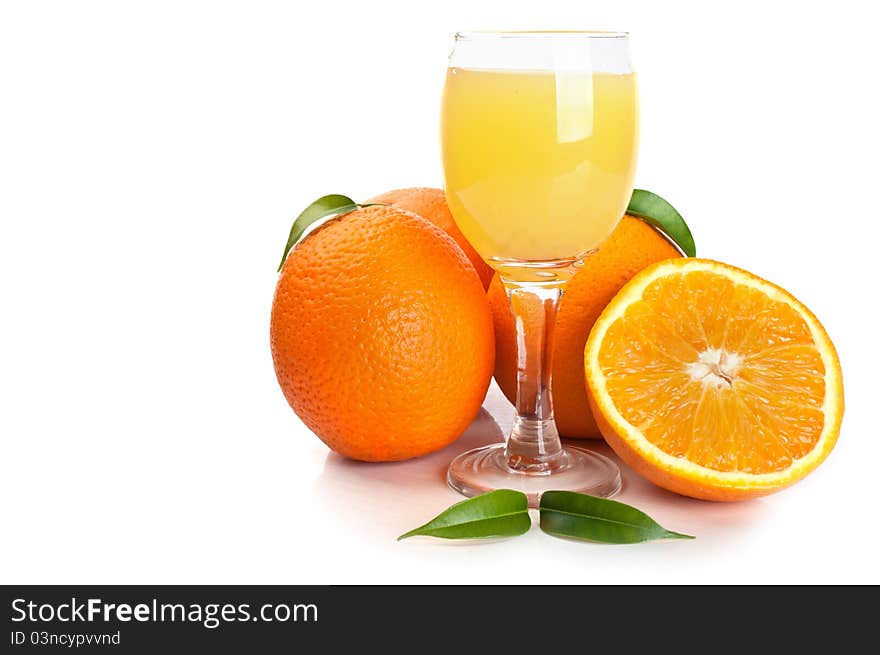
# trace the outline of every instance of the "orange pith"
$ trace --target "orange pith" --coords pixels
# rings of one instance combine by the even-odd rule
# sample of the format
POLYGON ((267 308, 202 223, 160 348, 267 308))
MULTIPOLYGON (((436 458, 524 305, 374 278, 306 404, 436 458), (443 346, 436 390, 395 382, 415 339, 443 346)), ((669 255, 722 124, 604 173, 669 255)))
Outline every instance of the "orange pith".
POLYGON ((604 436, 620 455, 653 481, 675 491, 702 498, 727 500, 768 493, 800 479, 823 460, 835 442, 843 409, 841 373, 834 349, 819 321, 789 293, 746 272, 708 260, 687 259, 664 262, 645 270, 628 284, 602 314, 586 346, 585 368, 591 399, 604 436))

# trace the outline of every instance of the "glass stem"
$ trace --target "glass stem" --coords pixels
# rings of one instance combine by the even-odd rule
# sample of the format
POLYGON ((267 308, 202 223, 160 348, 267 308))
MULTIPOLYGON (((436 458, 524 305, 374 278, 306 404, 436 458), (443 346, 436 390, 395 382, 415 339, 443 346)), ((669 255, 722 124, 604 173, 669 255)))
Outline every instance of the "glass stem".
POLYGON ((564 454, 554 419, 551 392, 553 337, 558 307, 563 291, 563 284, 557 280, 545 282, 519 282, 503 279, 515 324, 517 344, 517 375, 516 416, 506 449, 507 464, 512 469, 526 473, 550 473, 564 464, 564 454))

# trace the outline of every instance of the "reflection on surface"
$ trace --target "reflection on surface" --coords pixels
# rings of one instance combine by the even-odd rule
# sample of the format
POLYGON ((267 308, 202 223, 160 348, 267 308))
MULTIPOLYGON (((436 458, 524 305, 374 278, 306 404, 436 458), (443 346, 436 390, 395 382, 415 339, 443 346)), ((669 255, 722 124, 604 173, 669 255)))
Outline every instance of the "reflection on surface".
POLYGON ((504 440, 504 432, 484 404, 476 418, 457 441, 440 451, 418 458, 401 462, 383 463, 368 463, 351 460, 332 452, 328 454, 314 497, 331 511, 355 525, 386 524, 394 537, 406 530, 425 522, 461 497, 446 485, 445 474, 450 461, 460 453, 470 449, 504 440))
POLYGON ((585 440, 564 440, 564 442, 587 447, 609 457, 619 465, 623 484, 622 491, 613 499, 632 505, 645 512, 668 529, 697 536, 702 542, 728 539, 746 525, 754 525, 764 512, 765 507, 762 499, 733 503, 719 503, 688 498, 665 490, 644 479, 618 458, 607 444, 601 441, 585 440))
MULTIPOLYGON (((445 480, 446 470, 451 460, 460 453, 473 448, 503 441, 512 424, 514 410, 493 381, 482 408, 474 421, 457 441, 438 452, 408 461, 391 463, 366 463, 347 459, 331 452, 327 455, 323 471, 317 482, 313 500, 357 532, 373 532, 380 530, 389 539, 428 520, 462 497, 448 487, 445 480)), ((586 447, 611 458, 620 466, 624 486, 615 499, 645 511, 666 528, 697 536, 702 543, 728 541, 747 525, 754 525, 764 513, 765 501, 760 499, 736 503, 715 503, 687 498, 664 490, 643 479, 622 462, 604 442, 589 440, 565 440, 566 443, 586 447)))
POLYGON ((461 452, 473 448, 502 441, 504 436, 499 426, 488 411, 484 407, 473 422, 456 442, 441 450, 425 456, 401 462, 379 463, 366 463, 345 458, 333 452, 328 454, 320 483, 342 484, 373 485, 379 489, 392 486, 397 493, 409 493, 421 487, 426 486, 434 490, 439 483, 445 484, 445 472, 450 461, 461 452))

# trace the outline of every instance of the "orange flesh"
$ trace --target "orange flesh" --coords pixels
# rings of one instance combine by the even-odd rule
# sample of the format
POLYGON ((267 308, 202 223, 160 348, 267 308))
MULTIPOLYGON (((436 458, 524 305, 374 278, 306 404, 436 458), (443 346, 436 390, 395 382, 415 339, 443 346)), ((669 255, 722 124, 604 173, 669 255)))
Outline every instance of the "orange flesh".
POLYGON ((609 395, 623 417, 657 447, 671 455, 685 458, 709 469, 760 474, 783 470, 812 450, 821 435, 824 424, 825 369, 807 322, 792 308, 754 289, 707 270, 660 277, 646 288, 641 299, 628 307, 624 315, 608 328, 599 360, 609 395))

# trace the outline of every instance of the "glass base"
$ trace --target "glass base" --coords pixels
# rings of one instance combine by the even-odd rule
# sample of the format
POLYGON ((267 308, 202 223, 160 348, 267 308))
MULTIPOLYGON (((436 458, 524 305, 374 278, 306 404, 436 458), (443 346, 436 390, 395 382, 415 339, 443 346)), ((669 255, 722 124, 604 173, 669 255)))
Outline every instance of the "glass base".
POLYGON ((566 445, 559 467, 550 472, 534 473, 518 471, 507 466, 506 444, 501 443, 466 451, 452 461, 447 472, 447 481, 450 487, 464 495, 470 497, 498 489, 512 489, 521 491, 527 495, 530 507, 538 507, 542 492, 550 490, 566 490, 604 497, 611 497, 621 489, 621 479, 618 466, 610 459, 600 454, 580 448, 566 445))

